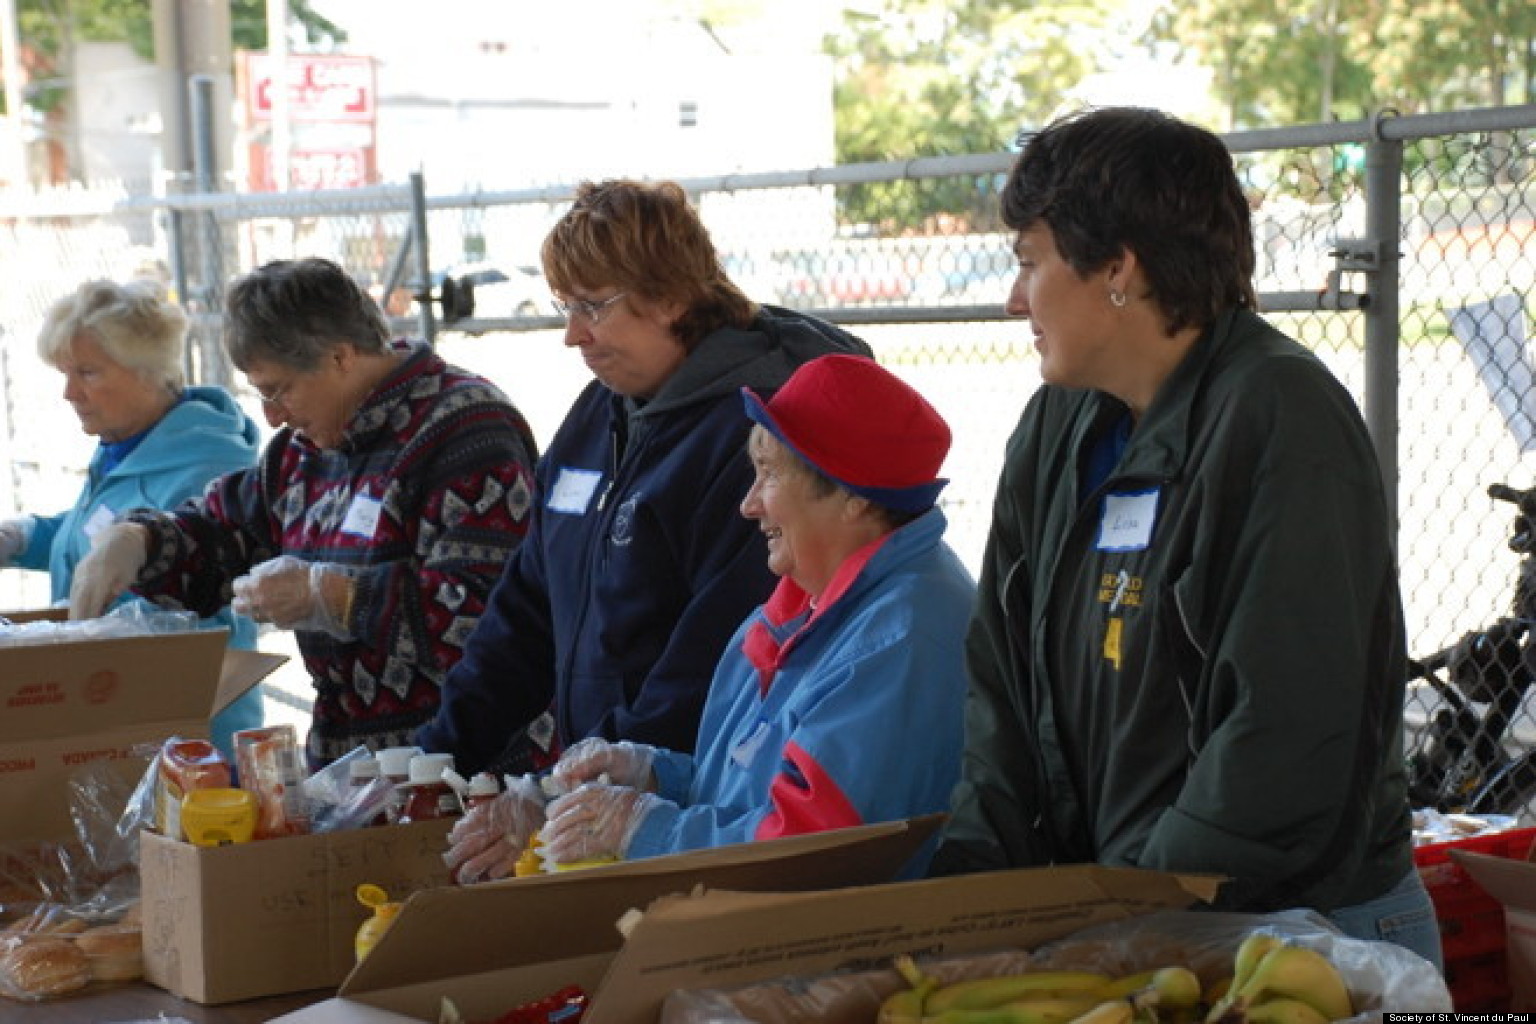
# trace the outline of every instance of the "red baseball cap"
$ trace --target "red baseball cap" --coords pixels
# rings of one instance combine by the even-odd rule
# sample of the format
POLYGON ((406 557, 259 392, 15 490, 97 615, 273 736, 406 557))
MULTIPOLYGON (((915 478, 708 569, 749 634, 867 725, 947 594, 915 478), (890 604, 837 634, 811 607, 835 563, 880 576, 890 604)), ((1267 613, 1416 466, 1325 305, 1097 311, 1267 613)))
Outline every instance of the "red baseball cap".
POLYGON ((922 512, 933 506, 947 481, 937 476, 950 446, 952 433, 941 415, 915 390, 870 358, 842 354, 819 357, 800 366, 767 403, 749 388, 741 388, 747 415, 816 469, 850 491, 898 512, 922 512))

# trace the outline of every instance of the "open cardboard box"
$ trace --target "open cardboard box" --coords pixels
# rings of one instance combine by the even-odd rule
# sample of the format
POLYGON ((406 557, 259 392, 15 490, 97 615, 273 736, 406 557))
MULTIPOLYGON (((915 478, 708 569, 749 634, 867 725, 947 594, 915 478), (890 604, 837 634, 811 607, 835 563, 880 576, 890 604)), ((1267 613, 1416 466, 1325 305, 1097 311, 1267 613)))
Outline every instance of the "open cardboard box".
POLYGON ((1450 857, 1467 871, 1475 881, 1502 904, 1505 918, 1507 967, 1511 994, 1509 1010, 1517 1012, 1536 1010, 1536 846, 1532 846, 1528 860, 1519 860, 1460 850, 1451 850, 1450 857))
MULTIPOLYGON (((283 656, 227 649, 228 630, 204 631, 73 641, 0 648, 0 841, 58 841, 74 837, 68 798, 68 780, 81 766, 97 761, 121 762, 125 773, 142 774, 143 762, 133 751, 142 744, 158 745, 172 735, 208 737, 209 719, 287 660, 283 656)), ((13 622, 61 618, 63 610, 6 613, 13 622)))
POLYGON ((382 887, 395 901, 449 882, 444 856, 451 820, 434 820, 203 848, 147 831, 140 835, 145 978, 176 995, 204 1004, 219 1004, 271 995, 336 987, 354 966, 356 930, 371 913, 357 900, 356 889, 365 882, 382 887))
POLYGON ((218 1003, 338 985, 354 966, 353 937, 368 913, 354 898, 357 884, 372 881, 406 906, 358 971, 400 980, 403 965, 435 964, 437 970, 504 963, 502 951, 516 947, 522 961, 554 955, 610 955, 622 940, 611 924, 626 909, 697 884, 790 889, 888 880, 895 876, 942 819, 936 815, 916 822, 873 826, 840 834, 758 843, 463 888, 449 885, 443 858, 449 822, 436 821, 202 849, 145 832, 140 845, 144 892, 146 978, 165 989, 202 1003, 218 1003), (443 913, 455 919, 448 937, 438 933, 443 913), (605 919, 601 928, 587 928, 591 919, 605 919))
MULTIPOLYGON (((1032 946, 1097 923, 1121 920, 1168 907, 1185 907, 1213 896, 1219 880, 1122 869, 1079 866, 1002 872, 945 879, 839 888, 833 881, 814 891, 728 891, 730 876, 677 873, 664 884, 618 885, 595 874, 580 888, 563 886, 559 876, 525 887, 526 879, 491 888, 415 896, 379 947, 348 978, 335 998, 277 1019, 288 1024, 400 1024, 407 1021, 437 1022, 441 998, 450 997, 466 1019, 489 1019, 575 983, 593 996, 584 1024, 654 1024, 666 994, 676 989, 733 986, 785 975, 805 975, 874 964, 897 952, 958 953, 1015 945, 1032 946), (615 927, 618 919, 631 907, 648 907, 624 939, 615 927), (722 889, 684 892, 692 881, 722 889)), ((822 867, 829 857, 855 855, 857 846, 817 851, 804 867, 822 867)), ((775 842, 835 840, 839 832, 775 842)))

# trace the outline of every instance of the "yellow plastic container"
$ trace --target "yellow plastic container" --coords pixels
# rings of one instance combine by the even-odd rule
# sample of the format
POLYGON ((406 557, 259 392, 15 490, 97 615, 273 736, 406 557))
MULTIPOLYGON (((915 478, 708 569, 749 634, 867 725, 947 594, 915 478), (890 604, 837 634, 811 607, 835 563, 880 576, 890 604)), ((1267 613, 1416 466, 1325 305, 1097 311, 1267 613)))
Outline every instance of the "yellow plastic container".
POLYGON ((207 847, 247 842, 252 839, 257 819, 257 807, 254 795, 249 791, 237 788, 208 788, 187 790, 181 801, 180 814, 181 827, 189 842, 195 845, 207 847))
POLYGON ((363 883, 356 888, 356 897, 362 905, 371 909, 374 913, 364 920, 355 934, 354 946, 355 958, 359 962, 367 956, 394 921, 402 907, 402 903, 390 901, 386 892, 381 887, 368 883, 363 883))
POLYGON ((621 859, 617 856, 609 855, 565 863, 545 862, 542 853, 543 844, 540 832, 535 832, 530 839, 529 843, 514 866, 514 877, 522 877, 551 872, 563 872, 616 863, 621 859))

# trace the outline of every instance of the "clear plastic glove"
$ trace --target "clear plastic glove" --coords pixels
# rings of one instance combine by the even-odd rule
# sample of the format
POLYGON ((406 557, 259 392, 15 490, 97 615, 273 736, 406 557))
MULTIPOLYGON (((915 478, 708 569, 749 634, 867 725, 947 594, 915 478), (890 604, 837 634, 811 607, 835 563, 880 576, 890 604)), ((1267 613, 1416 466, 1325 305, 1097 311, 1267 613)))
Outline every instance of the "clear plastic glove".
POLYGON ((254 566, 249 574, 234 579, 232 609, 236 613, 289 630, 323 632, 343 641, 351 638, 346 619, 353 579, 347 568, 331 563, 306 561, 289 555, 283 555, 254 566))
POLYGON ((545 799, 537 779, 530 774, 517 778, 507 777, 507 788, 493 800, 475 807, 455 823, 448 836, 450 848, 443 856, 451 875, 460 885, 504 878, 512 874, 517 860, 533 835, 545 822, 545 799))
POLYGON ((135 583, 148 558, 148 529, 134 523, 117 523, 95 534, 91 549, 76 567, 71 585, 69 618, 73 620, 92 619, 101 616, 113 601, 135 583))
POLYGON ((0 567, 8 566, 28 545, 35 521, 31 516, 23 516, 0 521, 0 567))
POLYGON ((628 741, 611 742, 601 737, 588 737, 567 748, 551 773, 557 793, 570 793, 583 784, 599 780, 604 774, 612 784, 653 792, 656 788, 652 767, 655 751, 653 747, 628 741))
POLYGON ((560 864, 607 856, 622 857, 641 822, 664 801, 657 796, 628 787, 589 783, 552 802, 546 810, 548 819, 541 832, 544 859, 560 864))

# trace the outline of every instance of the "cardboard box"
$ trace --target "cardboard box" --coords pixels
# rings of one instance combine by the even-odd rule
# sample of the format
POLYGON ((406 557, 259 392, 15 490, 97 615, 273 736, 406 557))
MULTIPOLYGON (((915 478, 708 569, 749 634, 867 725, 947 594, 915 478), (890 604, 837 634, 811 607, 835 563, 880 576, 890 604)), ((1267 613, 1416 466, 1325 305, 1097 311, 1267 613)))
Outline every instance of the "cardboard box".
POLYGON ((817 974, 840 968, 869 966, 899 952, 958 953, 1014 945, 1031 946, 1097 923, 1128 919, 1157 909, 1188 906, 1213 896, 1219 880, 1081 865, 806 892, 703 891, 654 899, 621 943, 614 926, 630 893, 509 886, 448 901, 435 892, 414 898, 383 943, 347 980, 336 998, 279 1018, 289 1024, 399 1024, 406 1021, 436 1021, 441 997, 450 997, 467 1018, 489 1018, 572 983, 593 994, 585 1024, 654 1024, 665 996, 674 989, 733 986, 789 974, 817 974))
POLYGON ((1527 860, 1512 859, 1453 849, 1449 855, 1468 872, 1475 881, 1503 905, 1506 939, 1505 950, 1510 997, 1509 1010, 1517 1012, 1536 1011, 1536 847, 1532 847, 1527 860))
MULTIPOLYGON (((143 761, 132 753, 139 744, 159 744, 172 735, 208 737, 208 719, 287 660, 283 656, 226 649, 227 629, 113 639, 87 640, 0 648, 0 841, 56 841, 73 837, 67 782, 80 766, 97 761, 121 762, 125 774, 142 774, 143 761)), ((10 614, 13 621, 59 616, 57 611, 10 614)))
POLYGON ((204 848, 145 831, 140 838, 145 976, 148 981, 182 997, 208 1005, 339 985, 354 965, 354 939, 358 926, 372 913, 355 899, 357 885, 367 882, 380 886, 398 901, 419 890, 448 883, 444 854, 451 821, 438 820, 204 848))

